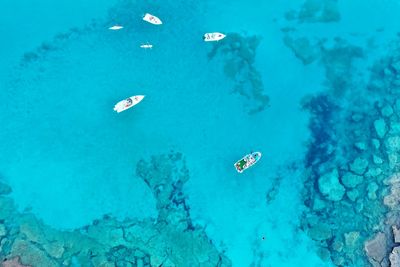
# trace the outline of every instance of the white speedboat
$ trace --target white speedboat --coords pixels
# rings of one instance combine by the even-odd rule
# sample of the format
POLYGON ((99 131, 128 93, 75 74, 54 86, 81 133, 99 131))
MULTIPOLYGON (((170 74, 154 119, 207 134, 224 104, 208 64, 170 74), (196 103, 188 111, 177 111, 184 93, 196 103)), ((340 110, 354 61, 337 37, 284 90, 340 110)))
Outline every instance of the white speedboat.
POLYGON ((207 42, 208 41, 217 41, 221 40, 226 37, 226 35, 218 32, 214 32, 212 33, 205 33, 203 37, 203 40, 207 42))
POLYGON ((245 156, 241 159, 237 161, 234 165, 234 166, 239 173, 241 173, 245 170, 249 168, 255 164, 259 161, 262 155, 261 152, 254 152, 245 156))
POLYGON ((119 30, 123 28, 124 27, 119 25, 115 25, 111 27, 109 27, 109 30, 119 30))
POLYGON ((145 96, 143 95, 136 95, 131 97, 130 97, 119 102, 114 106, 114 111, 118 112, 119 113, 128 109, 136 105, 140 102, 142 101, 145 96))
POLYGON ((162 24, 161 20, 157 17, 148 13, 146 13, 143 18, 143 20, 155 25, 160 25, 162 24))
POLYGON ((143 44, 139 46, 142 48, 145 49, 150 49, 154 46, 151 44, 143 44))

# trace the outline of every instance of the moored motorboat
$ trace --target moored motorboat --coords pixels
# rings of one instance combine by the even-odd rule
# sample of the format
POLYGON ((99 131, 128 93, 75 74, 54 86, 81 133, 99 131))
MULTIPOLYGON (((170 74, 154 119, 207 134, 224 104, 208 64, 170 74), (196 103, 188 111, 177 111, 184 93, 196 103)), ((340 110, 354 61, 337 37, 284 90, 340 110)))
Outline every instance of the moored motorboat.
POLYGON ((136 95, 134 96, 133 96, 118 102, 114 107, 114 111, 115 111, 119 113, 132 107, 142 101, 145 96, 143 95, 136 95))
POLYGON ((150 49, 154 46, 151 44, 143 44, 139 46, 142 48, 145 49, 150 49))
POLYGON ((221 40, 226 37, 226 35, 218 32, 213 32, 211 33, 205 33, 203 37, 203 40, 207 42, 208 41, 217 41, 221 40))
POLYGON ((108 29, 113 30, 119 30, 123 28, 124 27, 119 25, 115 25, 113 26, 108 28, 108 29))
POLYGON ((249 168, 255 164, 259 161, 262 155, 261 152, 253 152, 249 154, 248 154, 234 164, 235 169, 240 173, 249 168))
POLYGON ((155 25, 161 25, 162 23, 162 21, 157 17, 148 13, 147 13, 143 16, 143 20, 155 25))

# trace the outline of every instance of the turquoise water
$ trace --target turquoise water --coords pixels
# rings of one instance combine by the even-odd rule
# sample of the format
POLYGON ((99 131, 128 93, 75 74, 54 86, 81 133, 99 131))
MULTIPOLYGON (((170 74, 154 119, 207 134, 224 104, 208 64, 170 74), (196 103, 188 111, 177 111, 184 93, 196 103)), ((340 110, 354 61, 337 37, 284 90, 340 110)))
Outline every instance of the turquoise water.
POLYGON ((0 109, 1 133, 0 176, 13 190, 11 195, 21 211, 31 211, 46 224, 58 229, 72 229, 82 227, 107 214, 123 219, 157 217, 155 199, 146 185, 135 173, 136 161, 173 150, 184 154, 191 177, 184 187, 193 221, 204 227, 209 238, 232 260, 233 266, 306 266, 330 266, 318 257, 314 242, 298 228, 304 205, 301 199, 303 164, 309 138, 309 114, 300 108, 302 98, 325 91, 325 69, 318 63, 304 65, 284 42, 283 27, 297 27, 293 35, 331 39, 341 37, 357 45, 366 46, 367 38, 375 38, 375 48, 361 64, 364 69, 394 37, 399 25, 397 18, 400 6, 396 1, 344 1, 339 2, 341 21, 332 23, 302 23, 285 19, 285 13, 292 9, 298 10, 303 1, 175 1, 152 2, 108 1, 39 1, 35 3, 20 0, 4 2, 0 11, 0 32, 3 41, 0 45, 0 95, 2 102, 0 109), (208 54, 216 44, 202 42, 201 36, 208 31, 238 33, 246 37, 256 36, 261 38, 254 57, 254 67, 261 76, 263 84, 262 92, 270 98, 268 107, 257 113, 248 112, 258 104, 251 98, 232 91, 236 83, 225 75, 224 68, 227 56, 220 53, 210 60, 208 54), (237 174, 232 166, 234 162, 250 151, 262 151, 263 157, 256 166, 242 174, 237 174), (142 93, 147 97, 135 108, 120 114, 113 113, 113 105, 122 98, 142 93), (144 23, 140 16, 146 12, 157 14, 165 23, 159 27, 144 23), (279 180, 279 189, 273 201, 267 202, 266 195, 276 184, 279 180), (106 30, 116 22, 126 27, 120 31, 106 30), (148 42, 154 45, 153 50, 140 50, 139 45, 148 42))

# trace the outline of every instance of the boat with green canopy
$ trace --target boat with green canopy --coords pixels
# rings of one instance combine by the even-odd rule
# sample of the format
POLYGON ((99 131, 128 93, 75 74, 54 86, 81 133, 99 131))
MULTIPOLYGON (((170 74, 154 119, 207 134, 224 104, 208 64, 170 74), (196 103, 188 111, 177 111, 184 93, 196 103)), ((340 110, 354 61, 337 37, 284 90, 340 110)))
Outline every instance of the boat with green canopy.
POLYGON ((261 152, 253 152, 249 154, 248 154, 234 164, 234 166, 239 173, 241 173, 245 170, 249 168, 255 164, 259 161, 262 155, 261 152))

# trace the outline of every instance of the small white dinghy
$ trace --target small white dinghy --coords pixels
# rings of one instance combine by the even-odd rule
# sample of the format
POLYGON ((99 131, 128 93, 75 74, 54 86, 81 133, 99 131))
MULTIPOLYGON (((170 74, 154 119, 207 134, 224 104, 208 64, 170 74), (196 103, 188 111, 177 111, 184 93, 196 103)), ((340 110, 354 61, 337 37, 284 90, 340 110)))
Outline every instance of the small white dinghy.
POLYGON ((212 33, 205 33, 203 37, 203 40, 207 42, 208 41, 217 41, 221 40, 226 37, 226 35, 218 32, 214 32, 212 33))
POLYGON ((148 13, 146 13, 143 18, 143 20, 155 25, 160 25, 162 24, 161 20, 157 17, 148 13))
POLYGON ((114 25, 114 26, 107 28, 110 30, 119 30, 123 28, 123 26, 118 25, 114 25))
POLYGON ((134 106, 140 102, 142 101, 145 96, 143 95, 136 95, 131 97, 130 97, 119 102, 114 106, 114 111, 115 111, 119 113, 128 109, 134 106))
POLYGON ((142 48, 145 49, 150 49, 154 46, 151 44, 143 44, 139 46, 142 48))

